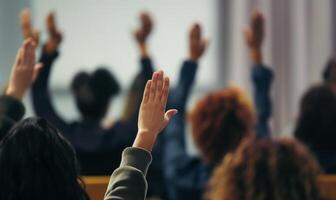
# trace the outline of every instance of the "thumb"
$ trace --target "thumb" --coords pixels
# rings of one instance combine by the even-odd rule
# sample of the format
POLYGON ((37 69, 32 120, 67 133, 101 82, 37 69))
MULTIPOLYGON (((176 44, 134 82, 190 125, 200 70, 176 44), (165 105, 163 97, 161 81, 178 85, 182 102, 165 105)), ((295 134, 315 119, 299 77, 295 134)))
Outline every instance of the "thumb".
POLYGON ((177 114, 178 111, 175 109, 172 109, 168 110, 165 114, 165 120, 164 118, 165 122, 165 125, 167 125, 170 120, 173 116, 177 114))
POLYGON ((36 80, 43 67, 43 64, 41 63, 37 63, 34 68, 33 77, 32 78, 33 82, 36 80))

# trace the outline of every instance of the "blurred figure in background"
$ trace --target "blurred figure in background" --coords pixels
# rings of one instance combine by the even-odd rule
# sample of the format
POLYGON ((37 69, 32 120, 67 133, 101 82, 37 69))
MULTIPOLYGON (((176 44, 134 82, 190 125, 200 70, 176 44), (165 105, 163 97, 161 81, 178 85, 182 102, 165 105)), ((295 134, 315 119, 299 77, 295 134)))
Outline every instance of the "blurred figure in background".
POLYGON ((335 143, 336 139, 336 95, 328 85, 323 84, 321 85, 313 86, 303 95, 300 106, 300 110, 299 115, 296 126, 295 133, 295 137, 297 138, 307 145, 315 155, 326 173, 336 173, 336 147, 335 143))
POLYGON ((274 77, 272 70, 267 66, 263 63, 262 44, 264 39, 265 31, 264 32, 265 21, 264 16, 260 10, 256 10, 253 14, 251 18, 251 22, 250 27, 247 27, 244 31, 245 38, 247 47, 249 48, 249 52, 250 58, 253 64, 251 71, 251 78, 253 83, 254 95, 254 101, 257 112, 257 120, 256 132, 258 137, 269 137, 271 134, 271 130, 269 125, 269 121, 272 114, 272 109, 271 90, 272 84, 274 77))
MULTIPOLYGON (((119 165, 120 155, 124 148, 131 145, 136 133, 136 117, 129 117, 128 120, 120 120, 115 122, 111 128, 107 129, 102 127, 102 121, 106 114, 112 99, 119 93, 120 89, 119 84, 112 74, 105 68, 98 69, 91 74, 84 72, 77 73, 72 81, 71 88, 77 107, 81 114, 81 119, 76 122, 68 123, 61 117, 53 107, 49 89, 49 78, 53 65, 59 54, 58 50, 62 40, 62 35, 56 25, 54 13, 49 13, 46 21, 49 38, 42 48, 40 60, 44 65, 43 69, 34 84, 32 90, 32 97, 34 109, 37 115, 48 120, 54 125, 59 128, 64 136, 71 141, 77 151, 81 165, 83 174, 90 175, 108 174, 119 165)), ((149 79, 153 70, 142 62, 142 69, 138 76, 143 80, 149 79)), ((21 16, 28 16, 22 18, 31 23, 28 14, 23 13, 21 16)), ((138 107, 133 109, 134 113, 130 113, 129 116, 136 115, 138 107)), ((140 106, 140 102, 134 102, 134 105, 140 106)), ((143 89, 145 85, 136 85, 143 89)))
POLYGON ((244 141, 235 152, 226 155, 221 164, 216 169, 208 185, 208 190, 204 199, 213 200, 238 200, 247 199, 300 200, 304 199, 315 200, 322 200, 317 183, 317 177, 320 172, 319 166, 315 159, 303 145, 291 139, 262 139, 256 140, 250 139, 244 141))

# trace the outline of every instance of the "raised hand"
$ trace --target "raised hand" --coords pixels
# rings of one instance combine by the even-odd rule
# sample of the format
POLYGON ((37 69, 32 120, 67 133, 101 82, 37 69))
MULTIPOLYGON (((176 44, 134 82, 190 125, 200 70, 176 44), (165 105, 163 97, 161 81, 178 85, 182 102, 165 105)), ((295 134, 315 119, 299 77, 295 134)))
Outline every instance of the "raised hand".
POLYGON ((145 12, 140 14, 140 20, 141 24, 140 25, 134 32, 134 37, 139 47, 140 53, 142 58, 148 57, 148 52, 146 43, 149 36, 153 28, 153 22, 149 14, 145 12))
POLYGON ((62 34, 58 29, 57 24, 56 26, 55 13, 53 12, 49 12, 46 20, 46 24, 49 36, 49 37, 44 48, 44 51, 48 54, 52 54, 52 53, 56 52, 62 40, 62 34))
POLYGON ((14 97, 19 100, 21 100, 25 92, 31 85, 37 76, 39 71, 42 67, 42 64, 36 64, 35 57, 36 43, 34 39, 29 38, 25 40, 22 46, 19 50, 17 54, 15 62, 13 66, 8 86, 6 90, 6 95, 14 97))
POLYGON ((202 37, 202 29, 200 25, 196 23, 197 24, 194 24, 190 30, 189 35, 189 55, 191 60, 196 61, 202 56, 206 49, 208 45, 208 40, 203 38, 202 37))
POLYGON ((166 106, 168 97, 169 89, 169 78, 164 76, 163 70, 153 73, 152 80, 149 80, 146 85, 141 106, 140 106, 138 122, 138 133, 133 145, 133 147, 139 147, 151 151, 155 143, 158 134, 165 128, 172 117, 177 113, 177 109, 171 109, 166 112, 166 106))
POLYGON ((39 40, 39 32, 38 30, 34 30, 32 26, 31 14, 29 9, 27 8, 25 9, 23 9, 20 14, 20 22, 22 34, 24 39, 32 38, 38 46, 39 40))
POLYGON ((141 23, 139 27, 135 30, 134 35, 134 36, 136 40, 139 44, 145 43, 152 30, 153 24, 152 20, 149 14, 145 12, 140 14, 140 19, 141 23))
POLYGON ((246 42, 249 48, 254 49, 260 49, 264 38, 264 25, 265 21, 263 13, 259 10, 255 10, 251 18, 250 27, 245 28, 244 33, 246 42))

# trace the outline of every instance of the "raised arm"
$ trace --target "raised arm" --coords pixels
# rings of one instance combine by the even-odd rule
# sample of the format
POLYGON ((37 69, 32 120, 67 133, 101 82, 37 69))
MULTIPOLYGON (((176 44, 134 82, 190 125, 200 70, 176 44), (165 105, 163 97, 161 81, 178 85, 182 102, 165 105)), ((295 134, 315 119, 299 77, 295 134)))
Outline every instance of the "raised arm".
POLYGON ((153 66, 148 51, 148 39, 152 31, 153 27, 153 21, 148 13, 141 13, 139 19, 140 19, 140 23, 139 27, 135 30, 133 35, 139 50, 140 58, 140 66, 141 68, 139 73, 135 77, 128 92, 126 102, 122 116, 122 121, 126 122, 130 122, 134 125, 136 125, 137 117, 137 112, 138 112, 142 97, 142 93, 146 83, 151 77, 153 72, 153 66))
POLYGON ((256 130, 258 137, 266 137, 270 136, 271 132, 269 125, 269 120, 271 116, 272 112, 271 88, 273 79, 273 74, 272 70, 263 63, 262 49, 262 45, 264 37, 264 26, 265 22, 263 14, 257 9, 253 14, 251 18, 251 22, 250 26, 245 29, 244 33, 247 46, 249 48, 250 58, 252 60, 253 66, 251 70, 251 76, 253 84, 254 90, 254 98, 255 106, 257 110, 258 120, 256 130))
POLYGON ((54 62, 58 56, 58 48, 62 40, 62 35, 57 28, 55 21, 55 17, 53 12, 50 12, 47 17, 46 23, 49 37, 42 49, 40 58, 39 60, 44 66, 36 80, 33 85, 32 90, 32 99, 33 105, 35 112, 38 116, 42 117, 48 120, 65 134, 68 133, 69 125, 59 116, 54 107, 52 103, 50 94, 49 89, 49 81, 50 75, 54 62))
POLYGON ((27 90, 31 85, 38 73, 42 66, 41 64, 36 64, 35 59, 35 55, 36 43, 33 38, 29 38, 24 41, 22 45, 17 54, 15 62, 13 66, 8 85, 4 95, 0 96, 0 139, 5 135, 11 126, 22 118, 25 112, 24 106, 21 102, 24 95, 27 90))
POLYGON ((167 125, 170 120, 177 112, 177 110, 173 109, 166 111, 165 113, 169 89, 169 78, 164 76, 164 72, 160 71, 154 73, 152 79, 147 82, 143 96, 143 99, 140 107, 138 125, 138 133, 132 147, 124 150, 120 167, 113 172, 105 196, 104 200, 132 200, 145 199, 147 190, 146 174, 151 160, 151 155, 150 153, 155 143, 157 136, 167 125))
POLYGON ((198 177, 203 175, 199 173, 203 166, 198 165, 194 158, 191 157, 187 154, 185 144, 185 136, 186 112, 186 107, 188 99, 189 98, 196 74, 198 66, 198 61, 204 53, 207 47, 207 40, 203 38, 201 26, 199 24, 195 24, 190 28, 189 39, 189 58, 183 64, 181 69, 177 86, 172 91, 169 100, 169 106, 179 109, 179 113, 174 117, 169 125, 165 130, 164 139, 164 155, 163 159, 164 171, 167 182, 166 183, 170 197, 174 199, 174 194, 179 186, 184 185, 185 188, 193 188, 198 187, 201 182, 198 177), (189 180, 195 180, 193 181, 187 181, 189 180))

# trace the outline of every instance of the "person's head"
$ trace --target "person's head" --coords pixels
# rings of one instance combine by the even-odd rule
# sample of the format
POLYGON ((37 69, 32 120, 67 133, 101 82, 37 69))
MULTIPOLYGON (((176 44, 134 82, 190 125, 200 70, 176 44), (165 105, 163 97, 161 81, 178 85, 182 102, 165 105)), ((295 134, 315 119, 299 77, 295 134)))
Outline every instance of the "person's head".
POLYGON ((231 200, 250 199, 295 200, 308 199, 315 200, 320 199, 319 189, 317 183, 317 177, 320 172, 319 165, 304 146, 292 139, 261 139, 257 140, 253 139, 245 139, 235 152, 226 156, 214 172, 208 184, 208 190, 206 194, 206 199, 213 200, 231 200))
POLYGON ((118 94, 120 90, 120 86, 118 82, 114 76, 107 70, 103 68, 100 68, 91 74, 84 72, 79 72, 74 78, 72 82, 71 87, 73 93, 75 97, 76 104, 80 112, 84 118, 97 119, 102 119, 105 115, 108 109, 111 98, 118 94))
POLYGON ((295 137, 305 143, 314 150, 336 150, 336 144, 335 146, 336 136, 336 96, 328 86, 324 85, 317 85, 309 89, 303 96, 300 107, 300 111, 295 131, 295 137))
POLYGON ((0 195, 0 199, 21 200, 19 199, 36 200, 48 199, 53 200, 86 200, 88 197, 78 179, 78 169, 75 151, 67 140, 63 138, 56 128, 49 124, 46 120, 39 118, 27 118, 14 126, 0 143, 0 184, 1 190, 0 195))
POLYGON ((251 134, 255 121, 255 113, 251 101, 244 92, 237 88, 233 87, 229 87, 222 90, 211 93, 199 100, 190 115, 193 137, 196 144, 200 150, 203 157, 207 163, 214 164, 218 163, 226 153, 235 149, 239 144, 243 138, 251 134))

